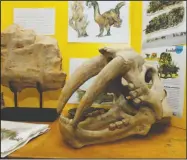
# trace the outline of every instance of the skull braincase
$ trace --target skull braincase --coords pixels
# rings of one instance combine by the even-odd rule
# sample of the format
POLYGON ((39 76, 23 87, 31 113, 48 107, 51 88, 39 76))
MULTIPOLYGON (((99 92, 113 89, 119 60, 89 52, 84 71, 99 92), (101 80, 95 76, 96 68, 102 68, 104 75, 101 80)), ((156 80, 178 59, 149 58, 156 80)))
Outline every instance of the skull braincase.
POLYGON ((96 76, 95 80, 87 90, 80 102, 77 108, 74 118, 70 119, 62 115, 60 117, 59 122, 60 130, 63 135, 64 140, 74 148, 80 148, 87 145, 108 142, 118 140, 128 136, 137 134, 142 135, 146 135, 154 123, 159 122, 166 117, 171 117, 172 113, 167 102, 167 93, 163 86, 155 68, 147 64, 141 56, 131 49, 114 49, 106 47, 98 50, 101 54, 87 61, 77 68, 65 85, 59 98, 59 103, 56 111, 60 114, 71 96, 82 84, 92 77, 96 76), (82 119, 84 110, 90 107, 98 95, 103 91, 115 94, 115 99, 111 108, 106 113, 97 113, 82 119))

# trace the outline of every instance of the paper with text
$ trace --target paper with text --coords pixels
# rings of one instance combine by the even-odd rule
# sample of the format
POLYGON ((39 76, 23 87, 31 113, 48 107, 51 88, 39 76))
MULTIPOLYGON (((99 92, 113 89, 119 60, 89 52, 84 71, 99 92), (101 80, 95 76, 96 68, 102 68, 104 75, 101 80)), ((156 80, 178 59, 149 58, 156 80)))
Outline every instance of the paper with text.
POLYGON ((146 62, 152 65, 156 68, 158 69, 159 76, 161 79, 167 92, 167 96, 169 105, 171 106, 173 111, 173 115, 178 117, 182 117, 183 113, 184 99, 185 87, 185 83, 186 63, 186 47, 184 46, 170 46, 168 47, 163 47, 146 49, 142 51, 142 56, 145 58, 146 62))
POLYGON ((37 34, 42 35, 54 35, 55 33, 55 9, 53 8, 14 8, 14 23, 15 23, 25 28, 26 29, 30 29, 34 30, 37 34))
POLYGON ((186 2, 184 1, 144 1, 143 4, 142 33, 142 48, 153 48, 157 47, 166 46, 177 45, 186 44, 186 2))

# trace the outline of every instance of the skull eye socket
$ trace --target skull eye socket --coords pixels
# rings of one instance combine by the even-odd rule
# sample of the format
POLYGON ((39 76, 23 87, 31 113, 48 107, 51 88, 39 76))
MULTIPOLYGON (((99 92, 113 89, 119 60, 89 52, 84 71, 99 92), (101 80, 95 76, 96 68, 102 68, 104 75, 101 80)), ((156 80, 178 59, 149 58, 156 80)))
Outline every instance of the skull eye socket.
POLYGON ((153 71, 150 67, 146 72, 145 75, 145 81, 146 83, 150 83, 152 81, 152 77, 153 71))

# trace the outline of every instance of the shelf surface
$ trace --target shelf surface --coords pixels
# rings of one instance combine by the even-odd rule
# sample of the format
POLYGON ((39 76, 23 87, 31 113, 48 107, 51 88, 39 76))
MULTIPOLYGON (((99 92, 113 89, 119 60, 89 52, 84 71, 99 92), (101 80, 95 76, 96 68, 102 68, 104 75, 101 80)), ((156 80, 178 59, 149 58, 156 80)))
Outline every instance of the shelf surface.
POLYGON ((181 129, 173 127, 167 127, 157 130, 159 129, 152 130, 147 136, 143 137, 138 137, 138 136, 126 138, 118 142, 101 144, 89 146, 79 149, 74 149, 70 147, 63 142, 62 137, 59 131, 58 120, 49 123, 51 128, 50 131, 36 138, 31 141, 25 146, 16 151, 8 156, 8 158, 186 158, 186 130, 181 129))

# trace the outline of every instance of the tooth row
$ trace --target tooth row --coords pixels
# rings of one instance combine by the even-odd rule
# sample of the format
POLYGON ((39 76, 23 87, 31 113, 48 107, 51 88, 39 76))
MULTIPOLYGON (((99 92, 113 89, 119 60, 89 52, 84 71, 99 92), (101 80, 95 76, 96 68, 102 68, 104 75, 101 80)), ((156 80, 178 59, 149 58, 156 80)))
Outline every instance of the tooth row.
POLYGON ((110 131, 114 131, 116 129, 120 129, 125 126, 125 127, 128 126, 129 122, 129 120, 125 119, 123 119, 123 120, 115 122, 116 123, 112 123, 109 125, 109 129, 110 131))
POLYGON ((103 110, 97 110, 95 111, 94 111, 91 113, 86 114, 90 117, 93 116, 97 116, 106 112, 103 110))

